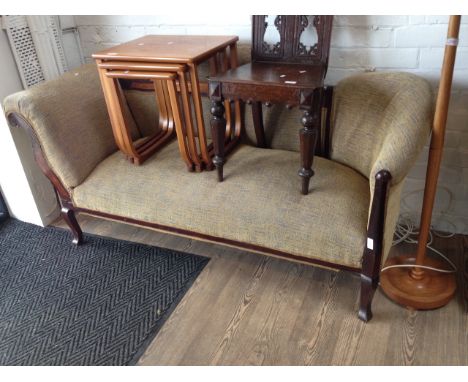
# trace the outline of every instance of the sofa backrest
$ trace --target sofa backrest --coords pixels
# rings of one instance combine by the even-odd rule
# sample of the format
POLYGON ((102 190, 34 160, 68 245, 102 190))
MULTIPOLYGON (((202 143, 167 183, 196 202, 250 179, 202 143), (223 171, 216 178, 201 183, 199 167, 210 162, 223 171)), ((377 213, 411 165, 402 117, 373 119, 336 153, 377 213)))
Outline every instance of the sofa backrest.
MULTIPOLYGON (((41 145, 46 159, 65 187, 71 189, 80 184, 101 161, 110 154, 117 150, 112 131, 97 71, 96 64, 88 64, 67 73, 56 79, 39 84, 21 92, 8 96, 4 101, 5 114, 18 113, 31 125, 41 145)), ((131 120, 132 136, 136 139, 141 135, 131 120)))

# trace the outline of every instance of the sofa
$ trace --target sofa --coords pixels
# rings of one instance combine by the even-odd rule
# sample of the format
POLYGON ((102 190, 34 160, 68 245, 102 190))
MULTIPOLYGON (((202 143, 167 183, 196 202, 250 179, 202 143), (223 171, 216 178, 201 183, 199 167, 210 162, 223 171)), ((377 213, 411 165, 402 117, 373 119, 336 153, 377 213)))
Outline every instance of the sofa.
MULTIPOLYGON (((433 100, 429 83, 413 74, 381 72, 360 74, 346 78, 333 87, 333 96, 328 108, 324 110, 324 120, 309 195, 300 194, 298 133, 301 113, 297 110, 288 110, 281 104, 264 110, 265 129, 268 149, 256 147, 250 107, 245 105, 245 133, 242 141, 227 159, 224 182, 219 183, 214 172, 189 173, 180 157, 175 139, 140 166, 130 164, 116 148, 95 64, 88 64, 54 79, 8 97, 4 100, 4 109, 11 128, 22 127, 30 133, 36 161, 55 188, 61 207, 61 213, 71 230, 74 244, 80 244, 84 238, 75 214, 81 213, 138 225, 156 230, 243 249, 249 251, 325 268, 355 272, 361 276, 359 318, 367 322, 372 317, 371 302, 379 281, 380 268, 388 255, 399 212, 400 196, 404 180, 430 135, 433 112, 433 100)), ((153 94, 136 90, 125 90, 132 121, 132 138, 137 141, 157 130, 158 112, 154 105, 153 94)), ((209 99, 204 99, 205 123, 209 126, 209 99)))

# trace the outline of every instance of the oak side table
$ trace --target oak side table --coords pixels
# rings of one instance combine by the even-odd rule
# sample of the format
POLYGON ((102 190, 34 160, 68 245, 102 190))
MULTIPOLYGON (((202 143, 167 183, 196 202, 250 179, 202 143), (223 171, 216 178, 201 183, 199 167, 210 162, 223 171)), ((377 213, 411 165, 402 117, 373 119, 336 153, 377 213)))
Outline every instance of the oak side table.
MULTIPOLYGON (((201 98, 202 91, 207 92, 207 81, 199 82, 198 67, 202 62, 208 61, 210 65, 210 75, 218 75, 237 67, 237 36, 175 36, 149 35, 99 52, 92 55, 96 61, 115 139, 118 147, 132 163, 141 164, 176 134, 182 158, 190 171, 194 170, 213 169, 212 158, 214 154, 213 144, 208 144, 205 128, 201 98), (134 143, 131 137, 124 94, 119 79, 144 82, 155 90, 156 102, 160 111, 159 131, 142 143, 134 143)), ((227 124, 224 142, 226 152, 230 151, 238 141, 242 130, 240 111, 240 103, 236 101, 232 110, 230 101, 225 102, 227 124)))

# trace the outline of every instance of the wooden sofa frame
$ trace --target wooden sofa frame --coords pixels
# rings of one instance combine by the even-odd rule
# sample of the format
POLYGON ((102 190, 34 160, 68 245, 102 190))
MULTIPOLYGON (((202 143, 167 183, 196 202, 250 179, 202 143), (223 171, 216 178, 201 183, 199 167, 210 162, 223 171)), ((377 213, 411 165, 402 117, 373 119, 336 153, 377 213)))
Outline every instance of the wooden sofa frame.
MULTIPOLYGON (((53 184, 61 209, 61 215, 69 227, 73 235, 73 243, 79 246, 83 241, 83 234, 76 217, 77 212, 94 216, 132 224, 153 229, 164 232, 222 244, 254 252, 301 263, 348 271, 360 274, 361 284, 359 310, 358 317, 367 323, 372 317, 371 303, 375 292, 378 286, 383 250, 383 238, 388 189, 391 178, 390 172, 386 170, 380 170, 375 177, 375 187, 368 224, 366 244, 363 250, 363 259, 361 269, 295 255, 285 252, 246 243, 222 238, 153 223, 82 208, 73 205, 71 196, 66 188, 48 164, 37 136, 31 124, 22 116, 14 112, 6 115, 10 126, 18 126, 27 132, 31 140, 35 159, 44 174, 53 184)), ((329 159, 330 137, 330 113, 333 90, 332 86, 325 90, 325 107, 327 111, 323 144, 318 150, 318 154, 329 159)))

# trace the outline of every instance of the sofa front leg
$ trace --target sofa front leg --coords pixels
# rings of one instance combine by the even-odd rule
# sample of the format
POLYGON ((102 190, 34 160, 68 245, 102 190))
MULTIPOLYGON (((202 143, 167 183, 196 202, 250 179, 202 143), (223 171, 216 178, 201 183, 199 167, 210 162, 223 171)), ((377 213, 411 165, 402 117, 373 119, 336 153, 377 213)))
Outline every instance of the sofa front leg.
POLYGON ((361 282, 360 303, 358 316, 362 321, 367 322, 372 319, 372 313, 371 306, 374 295, 378 285, 378 279, 373 279, 365 275, 361 274, 361 282))
POLYGON ((364 249, 361 276, 361 287, 359 312, 358 317, 367 323, 372 317, 372 313, 371 306, 373 297, 378 286, 379 281, 380 269, 383 252, 383 244, 384 228, 388 189, 391 178, 390 172, 386 170, 380 170, 375 177, 375 186, 367 232, 366 245, 364 249))
POLYGON ((75 215, 75 213, 73 209, 67 206, 62 206, 61 211, 61 215, 69 227, 73 235, 73 238, 72 243, 78 245, 82 244, 83 240, 83 234, 75 215))

